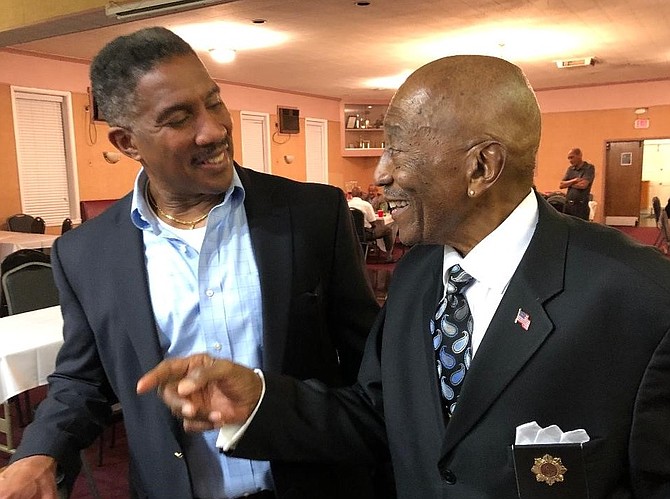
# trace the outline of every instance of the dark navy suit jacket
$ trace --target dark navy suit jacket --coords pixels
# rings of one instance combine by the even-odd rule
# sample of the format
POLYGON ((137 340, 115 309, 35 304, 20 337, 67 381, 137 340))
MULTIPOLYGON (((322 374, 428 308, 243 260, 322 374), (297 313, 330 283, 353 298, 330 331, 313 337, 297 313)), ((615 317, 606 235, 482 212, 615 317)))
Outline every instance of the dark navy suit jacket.
MULTIPOLYGON (((583 447, 581 459, 591 499, 670 497, 670 341, 670 263, 655 248, 640 246, 619 231, 559 214, 538 196, 539 220, 533 238, 504 295, 467 374, 455 415, 446 423, 442 412, 428 321, 435 308, 442 284, 442 246, 416 246, 406 254, 396 267, 387 300, 369 338, 357 386, 332 391, 268 374, 266 398, 236 450, 236 455, 290 459, 352 459, 376 461, 390 448, 399 498, 510 499, 518 497, 512 447, 517 426, 534 420, 542 427, 556 424, 564 431, 583 428, 591 438, 583 447), (515 321, 520 308, 528 314, 531 321, 527 331, 515 321), (284 432, 272 421, 281 414, 284 432)), ((561 483, 550 486, 543 484, 534 498, 560 497, 561 483)), ((531 464, 519 470, 521 478, 535 480, 531 464)), ((564 477, 567 483, 579 474, 571 465, 564 477)))
MULTIPOLYGON (((64 344, 60 352, 55 373, 50 378, 49 398, 41 404, 34 423, 27 428, 14 459, 35 454, 54 455, 65 472, 75 470, 79 449, 90 445, 99 433, 112 403, 118 398, 122 405, 129 444, 132 483, 138 496, 158 499, 191 497, 190 478, 181 447, 182 427, 155 395, 136 396, 135 389, 138 378, 162 360, 149 294, 141 231, 130 222, 131 193, 102 214, 60 237, 53 246, 52 259, 64 320, 64 344)), ((246 192, 245 207, 260 277, 264 320, 263 369, 269 373, 284 373, 302 379, 315 378, 331 386, 343 386, 355 381, 365 341, 379 308, 368 284, 344 195, 336 187, 300 183, 237 167, 246 192)), ((339 497, 372 497, 370 467, 271 463, 278 496, 288 498, 339 497)))

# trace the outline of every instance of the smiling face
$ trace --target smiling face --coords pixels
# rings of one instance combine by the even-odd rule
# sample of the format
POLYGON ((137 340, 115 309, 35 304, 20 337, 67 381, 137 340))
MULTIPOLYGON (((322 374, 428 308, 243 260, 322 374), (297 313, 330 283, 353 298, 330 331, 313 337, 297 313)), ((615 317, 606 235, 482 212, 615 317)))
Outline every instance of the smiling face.
POLYGON ((434 61, 416 70, 399 89, 389 105, 384 122, 386 147, 375 172, 375 182, 383 188, 392 215, 398 226, 400 239, 406 244, 433 244, 450 245, 464 255, 499 225, 530 192, 540 129, 539 109, 534 95, 520 69, 501 59, 482 56, 453 56, 434 61))
POLYGON ((392 182, 386 185, 384 193, 394 219, 398 225, 400 239, 407 244, 427 243, 450 244, 459 237, 460 229, 471 215, 468 200, 468 183, 464 168, 467 151, 464 141, 455 128, 453 135, 448 137, 439 129, 432 125, 430 116, 426 114, 426 93, 399 93, 389 106, 385 120, 386 147, 376 171, 378 178, 388 176, 392 178, 392 182))
POLYGON ((202 195, 217 195, 225 191, 232 181, 233 167, 232 121, 230 114, 220 97, 219 89, 197 57, 187 55, 170 58, 158 64, 140 79, 135 92, 136 115, 129 129, 121 128, 110 129, 110 139, 122 152, 142 163, 154 189, 158 190, 163 198, 193 200, 202 195))

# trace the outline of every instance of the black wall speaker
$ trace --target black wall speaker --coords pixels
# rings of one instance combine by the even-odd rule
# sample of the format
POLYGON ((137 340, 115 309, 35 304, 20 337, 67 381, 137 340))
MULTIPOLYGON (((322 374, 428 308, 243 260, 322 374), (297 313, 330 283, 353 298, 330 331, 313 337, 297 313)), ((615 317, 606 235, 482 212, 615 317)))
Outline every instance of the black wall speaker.
POLYGON ((89 107, 88 109, 90 113, 90 117, 92 121, 106 121, 100 112, 98 105, 93 96, 92 88, 88 87, 87 91, 89 99, 89 107))
POLYGON ((296 134, 300 132, 299 121, 299 110, 296 108, 292 108, 278 107, 279 132, 287 134, 296 134))

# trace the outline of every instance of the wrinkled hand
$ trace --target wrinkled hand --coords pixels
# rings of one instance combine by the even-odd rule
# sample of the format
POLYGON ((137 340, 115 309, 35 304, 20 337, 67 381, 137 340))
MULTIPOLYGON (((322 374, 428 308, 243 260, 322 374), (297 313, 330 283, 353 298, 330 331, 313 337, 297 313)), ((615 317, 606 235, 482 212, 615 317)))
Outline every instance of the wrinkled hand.
POLYGON ((55 477, 56 463, 54 459, 48 456, 40 455, 35 455, 18 460, 6 468, 0 475, 0 499, 58 499, 55 477))
POLYGON ((222 426, 226 424, 243 424, 254 410, 261 396, 262 384, 260 377, 252 370, 226 360, 213 358, 206 354, 197 354, 184 358, 166 359, 138 380, 137 391, 140 395, 157 387, 158 394, 176 417, 183 419, 184 428, 188 431, 201 431, 222 426))

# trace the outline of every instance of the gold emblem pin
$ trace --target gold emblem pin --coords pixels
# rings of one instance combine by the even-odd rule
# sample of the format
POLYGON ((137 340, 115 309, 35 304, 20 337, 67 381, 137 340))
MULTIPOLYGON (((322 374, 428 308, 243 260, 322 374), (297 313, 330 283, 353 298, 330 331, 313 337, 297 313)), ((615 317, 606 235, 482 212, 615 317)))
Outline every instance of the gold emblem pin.
POLYGON ((564 475, 567 471, 559 457, 555 458, 546 453, 543 457, 534 459, 534 466, 530 469, 535 475, 537 482, 544 482, 550 486, 557 482, 564 482, 564 475))

